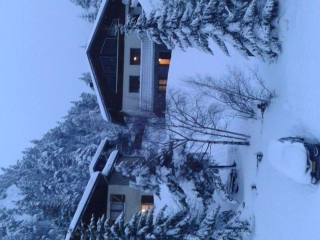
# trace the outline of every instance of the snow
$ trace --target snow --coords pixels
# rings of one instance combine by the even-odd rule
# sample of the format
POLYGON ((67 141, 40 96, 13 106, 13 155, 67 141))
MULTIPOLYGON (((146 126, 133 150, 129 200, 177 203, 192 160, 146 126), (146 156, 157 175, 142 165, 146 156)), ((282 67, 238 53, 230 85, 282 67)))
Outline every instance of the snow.
POLYGON ((94 172, 91 176, 86 188, 75 213, 71 222, 68 229, 65 240, 69 240, 71 237, 72 232, 76 226, 80 218, 82 213, 86 206, 87 202, 90 197, 91 192, 93 188, 100 173, 98 172, 94 172))
POLYGON ((283 143, 275 140, 270 142, 268 152, 268 159, 271 164, 276 170, 297 182, 305 184, 311 184, 311 176, 310 174, 311 170, 311 166, 308 172, 306 172, 307 162, 308 157, 306 149, 302 143, 295 143, 285 142, 283 143))
MULTIPOLYGON (((195 90, 187 88, 181 78, 198 74, 209 74, 217 78, 224 74, 227 66, 236 66, 247 72, 248 67, 257 68, 268 87, 276 90, 276 98, 272 100, 264 115, 264 119, 241 121, 235 119, 228 124, 231 129, 251 135, 250 146, 246 147, 238 147, 239 186, 238 201, 244 203, 243 214, 248 216, 253 215, 255 220, 252 240, 265 240, 286 239, 295 240, 308 239, 312 240, 319 239, 320 233, 320 228, 314 225, 320 214, 320 191, 318 185, 300 183, 304 179, 301 175, 298 179, 288 178, 282 167, 280 172, 278 163, 274 167, 271 163, 282 159, 274 155, 283 153, 284 149, 274 145, 273 139, 290 136, 297 136, 315 139, 319 139, 320 133, 319 121, 320 117, 319 98, 320 80, 320 47, 320 16, 317 11, 320 7, 320 2, 309 0, 301 1, 281 0, 279 4, 279 37, 282 42, 282 51, 276 63, 269 64, 253 58, 245 59, 229 45, 230 58, 226 56, 212 41, 210 45, 215 55, 206 54, 195 49, 189 49, 185 52, 178 49, 173 49, 168 80, 168 89, 182 88, 192 94, 195 90), (264 156, 257 169, 256 152, 262 152, 264 156), (252 189, 251 185, 256 185, 256 189, 252 189)), ((285 147, 285 151, 284 160, 298 160, 303 157, 304 153, 300 146, 293 150, 285 147)), ((302 173, 306 169, 301 162, 295 162, 296 164, 290 173, 296 175, 301 169, 302 173)), ((162 189, 160 195, 165 197, 161 200, 161 205, 170 202, 169 193, 162 189)), ((140 0, 143 7, 150 7, 150 0, 140 0)), ((160 201, 156 201, 156 206, 160 201)))
POLYGON ((94 167, 100 156, 105 145, 108 140, 108 136, 107 138, 104 138, 99 145, 94 156, 93 157, 90 163, 89 169, 90 173, 91 176, 94 172, 94 167))
POLYGON ((23 199, 23 196, 21 195, 21 191, 16 185, 12 185, 4 192, 6 193, 2 195, 5 197, 1 198, 0 199, 0 208, 12 209, 16 208, 16 202, 23 199))
POLYGON ((113 167, 115 163, 119 156, 119 152, 118 150, 114 150, 110 155, 104 168, 103 167, 102 173, 104 176, 108 176, 112 170, 113 167))

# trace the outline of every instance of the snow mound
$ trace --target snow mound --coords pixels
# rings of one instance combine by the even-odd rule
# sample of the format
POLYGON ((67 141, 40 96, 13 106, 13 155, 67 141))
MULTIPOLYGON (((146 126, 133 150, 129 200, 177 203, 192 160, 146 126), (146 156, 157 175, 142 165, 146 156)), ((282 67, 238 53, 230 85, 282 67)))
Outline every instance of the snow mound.
POLYGON ((268 155, 268 159, 272 166, 279 172, 293 180, 299 183, 306 184, 311 184, 311 177, 310 173, 311 169, 306 172, 307 162, 307 151, 302 143, 296 143, 284 142, 284 143, 274 140, 269 143, 268 155))

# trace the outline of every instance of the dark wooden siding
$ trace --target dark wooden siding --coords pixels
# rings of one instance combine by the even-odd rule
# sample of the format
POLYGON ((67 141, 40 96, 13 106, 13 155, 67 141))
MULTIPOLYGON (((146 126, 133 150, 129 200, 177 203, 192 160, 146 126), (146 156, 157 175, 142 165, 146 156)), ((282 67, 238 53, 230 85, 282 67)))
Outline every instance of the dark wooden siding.
MULTIPOLYGON (((78 221, 76 227, 80 226, 81 222, 85 223, 87 225, 91 224, 89 223, 93 213, 96 219, 103 217, 101 216, 107 213, 108 189, 108 185, 106 180, 104 176, 101 174, 99 174, 96 180, 94 187, 91 192, 86 204, 87 204, 84 208, 82 213, 78 221)), ((71 237, 71 240, 80 240, 80 236, 76 236, 71 237)))
POLYGON ((164 116, 165 109, 166 103, 166 94, 167 93, 163 92, 162 93, 158 91, 158 86, 159 76, 161 76, 161 78, 168 78, 169 66, 170 65, 160 65, 159 62, 159 52, 171 52, 171 50, 168 50, 166 46, 162 44, 163 45, 159 45, 155 44, 155 56, 154 60, 155 64, 154 71, 154 98, 154 111, 156 115, 160 116, 164 116))
POLYGON ((124 36, 121 34, 119 34, 118 47, 118 62, 117 75, 118 75, 116 88, 119 91, 115 92, 115 87, 108 84, 108 80, 105 76, 101 62, 101 57, 109 54, 101 53, 102 48, 106 38, 111 36, 107 36, 109 30, 111 26, 114 19, 119 19, 120 23, 124 24, 125 18, 125 5, 120 1, 115 1, 109 0, 107 6, 100 22, 97 28, 96 33, 92 40, 90 47, 87 52, 92 67, 97 79, 97 84, 100 89, 102 100, 106 111, 108 111, 112 121, 119 123, 124 123, 123 117, 120 113, 122 106, 122 97, 123 75, 124 59, 123 61, 124 53, 124 36))

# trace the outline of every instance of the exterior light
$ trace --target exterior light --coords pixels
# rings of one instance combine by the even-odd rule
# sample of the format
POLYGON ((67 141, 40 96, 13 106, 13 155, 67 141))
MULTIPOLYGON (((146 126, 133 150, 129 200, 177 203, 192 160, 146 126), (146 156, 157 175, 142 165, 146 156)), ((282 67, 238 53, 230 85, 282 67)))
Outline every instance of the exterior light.
POLYGON ((257 161, 260 162, 261 162, 262 158, 263 158, 263 154, 261 152, 257 153, 256 157, 257 155, 257 161))
POLYGON ((159 61, 161 61, 161 58, 159 58, 159 61))
POLYGON ((134 61, 138 60, 137 59, 137 57, 134 57, 134 61))

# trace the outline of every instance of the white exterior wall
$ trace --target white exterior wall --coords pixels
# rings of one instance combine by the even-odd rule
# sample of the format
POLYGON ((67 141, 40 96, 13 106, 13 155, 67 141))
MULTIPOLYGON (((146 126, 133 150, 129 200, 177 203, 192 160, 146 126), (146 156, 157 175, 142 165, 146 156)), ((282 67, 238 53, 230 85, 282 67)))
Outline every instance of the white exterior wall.
POLYGON ((125 195, 125 202, 124 206, 125 210, 124 209, 125 215, 125 222, 131 221, 130 220, 135 213, 137 213, 141 211, 141 196, 144 195, 151 195, 149 194, 145 194, 140 191, 140 190, 132 188, 128 186, 124 185, 109 185, 108 192, 108 196, 107 217, 110 217, 110 195, 113 194, 118 194, 125 195))
MULTIPOLYGON (((154 116, 153 109, 153 104, 154 78, 153 74, 154 66, 154 43, 145 37, 142 43, 135 33, 133 33, 125 39, 124 48, 124 65, 123 88, 123 96, 122 111, 126 113, 131 116, 139 116, 150 117, 154 116), (140 89, 139 93, 129 93, 129 76, 140 76, 140 89), (130 48, 137 48, 141 49, 141 54, 140 65, 130 65, 130 48)), ((130 14, 140 14, 142 10, 141 7, 136 7, 131 10, 130 14)), ((126 9, 126 14, 130 13, 128 5, 126 9)))
MULTIPOLYGON (((141 42, 139 38, 138 38, 136 34, 131 34, 130 36, 126 37, 124 44, 124 64, 123 87, 123 96, 122 111, 128 113, 131 111, 139 111, 139 102, 140 94, 138 93, 130 93, 129 90, 129 76, 140 76, 140 65, 130 65, 130 48, 141 48, 141 42)), ((134 8, 133 11, 136 15, 140 10, 141 13, 141 8, 134 8)), ((126 11, 126 15, 130 14, 129 13, 129 7, 127 4, 126 11)))
POLYGON ((123 86, 123 100, 122 109, 124 112, 132 110, 139 110, 139 100, 140 96, 139 92, 137 93, 130 93, 129 90, 129 77, 132 76, 140 76, 140 65, 130 65, 130 48, 140 48, 141 46, 141 42, 135 34, 132 34, 125 39, 124 56, 124 65, 123 86))

